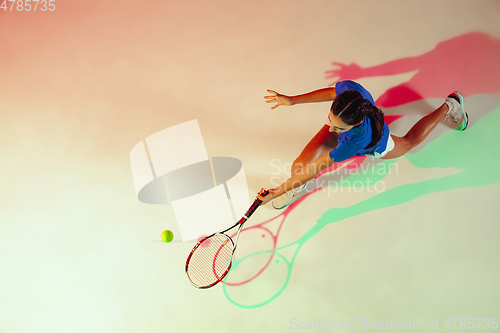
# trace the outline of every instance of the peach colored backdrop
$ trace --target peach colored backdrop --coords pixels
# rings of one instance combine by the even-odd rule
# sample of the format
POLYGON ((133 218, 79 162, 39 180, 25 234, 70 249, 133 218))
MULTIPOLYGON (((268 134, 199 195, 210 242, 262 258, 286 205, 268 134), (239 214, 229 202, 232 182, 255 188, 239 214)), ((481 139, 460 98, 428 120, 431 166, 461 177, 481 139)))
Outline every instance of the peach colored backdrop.
MULTIPOLYGON (((335 80, 327 76, 333 62, 369 67, 430 52, 440 43, 471 32, 481 32, 499 41, 500 35, 500 4, 497 0, 383 1, 157 1, 55 1, 55 12, 0 11, 0 113, 1 117, 0 232, 0 332, 216 332, 282 332, 290 330, 292 317, 304 322, 329 318, 342 321, 363 317, 373 321, 423 320, 425 329, 429 320, 452 318, 498 318, 500 268, 495 253, 499 253, 498 198, 500 184, 430 194, 404 204, 356 216, 326 227, 299 252, 287 290, 267 305, 249 311, 230 302, 219 287, 201 292, 190 286, 183 273, 185 259, 193 244, 154 242, 175 218, 169 206, 143 204, 136 199, 130 168, 129 152, 136 143, 159 130, 193 119, 198 119, 209 156, 232 156, 243 161, 252 198, 261 187, 270 186, 271 160, 279 159, 283 165, 292 161, 325 121, 329 105, 321 104, 272 109, 263 100, 267 88, 287 94, 299 94, 329 85, 335 80), (481 220, 482 229, 474 227, 481 220)), ((309 197, 289 219, 285 238, 294 239, 315 223, 328 208, 349 206, 368 197, 367 193, 309 197)), ((399 174, 387 180, 389 187, 457 173, 457 169, 417 169, 404 157, 398 160, 399 174)), ((418 70, 357 79, 377 98, 389 89, 411 80, 418 70)), ((277 215, 273 209, 261 208, 252 219, 254 224, 277 215)), ((440 53, 433 61, 445 65, 461 51, 440 53)), ((448 71, 462 72, 479 58, 467 59, 448 71)), ((500 92, 474 91, 475 105, 482 105, 477 97, 482 92, 498 101, 500 92)), ((445 96, 423 96, 429 105, 438 106, 445 96)), ((474 109, 467 112, 476 123, 474 109)))

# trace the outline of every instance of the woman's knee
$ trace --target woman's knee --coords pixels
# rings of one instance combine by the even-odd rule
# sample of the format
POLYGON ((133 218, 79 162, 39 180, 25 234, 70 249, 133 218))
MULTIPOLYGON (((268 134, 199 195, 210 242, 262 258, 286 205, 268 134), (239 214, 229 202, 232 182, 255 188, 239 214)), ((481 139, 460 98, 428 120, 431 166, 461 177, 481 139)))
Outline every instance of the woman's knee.
POLYGON ((399 142, 400 148, 403 153, 403 155, 410 151, 414 146, 412 144, 406 137, 401 137, 403 138, 399 138, 399 142))

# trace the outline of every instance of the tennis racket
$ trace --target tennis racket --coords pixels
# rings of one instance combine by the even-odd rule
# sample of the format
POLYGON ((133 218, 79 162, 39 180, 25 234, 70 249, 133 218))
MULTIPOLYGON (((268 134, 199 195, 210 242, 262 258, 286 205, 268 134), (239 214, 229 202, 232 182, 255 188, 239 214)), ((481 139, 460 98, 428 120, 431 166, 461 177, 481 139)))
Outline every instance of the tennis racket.
MULTIPOLYGON (((243 225, 263 202, 259 199, 255 199, 251 206, 240 220, 235 224, 227 229, 213 234, 200 240, 194 247, 190 253, 186 261, 185 268, 186 275, 193 286, 200 289, 210 288, 223 280, 231 268, 233 258, 241 229, 243 225), (234 242, 226 233, 226 232, 238 226, 236 237, 234 242)), ((265 191, 260 194, 264 198, 270 191, 265 191)))

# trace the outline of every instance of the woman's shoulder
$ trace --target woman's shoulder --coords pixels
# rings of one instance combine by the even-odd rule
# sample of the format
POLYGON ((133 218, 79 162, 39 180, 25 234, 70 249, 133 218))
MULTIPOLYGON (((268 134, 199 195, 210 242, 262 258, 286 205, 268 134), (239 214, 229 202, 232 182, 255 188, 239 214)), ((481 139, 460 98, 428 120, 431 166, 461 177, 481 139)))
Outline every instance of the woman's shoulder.
POLYGON ((344 80, 336 83, 335 88, 336 94, 338 95, 346 91, 353 91, 351 90, 357 91, 364 97, 362 98, 369 100, 374 106, 375 104, 374 100, 373 98, 369 92, 360 84, 354 81, 348 80, 344 80))

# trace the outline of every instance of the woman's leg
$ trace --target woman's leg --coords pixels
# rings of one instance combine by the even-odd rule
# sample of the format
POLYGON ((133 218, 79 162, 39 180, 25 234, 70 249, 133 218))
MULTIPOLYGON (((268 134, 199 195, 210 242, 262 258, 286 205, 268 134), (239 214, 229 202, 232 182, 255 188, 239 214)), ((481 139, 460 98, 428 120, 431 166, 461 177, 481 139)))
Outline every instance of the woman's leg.
POLYGON ((391 135, 396 146, 382 158, 385 159, 390 159, 399 157, 405 154, 424 140, 444 118, 449 109, 448 105, 446 103, 431 113, 419 120, 408 132, 404 137, 399 137, 391 135))
POLYGON ((338 145, 338 140, 339 134, 335 132, 329 132, 329 125, 324 125, 318 132, 310 141, 304 148, 300 154, 295 160, 292 165, 291 172, 293 174, 297 173, 302 167, 318 158, 334 148, 338 145))

